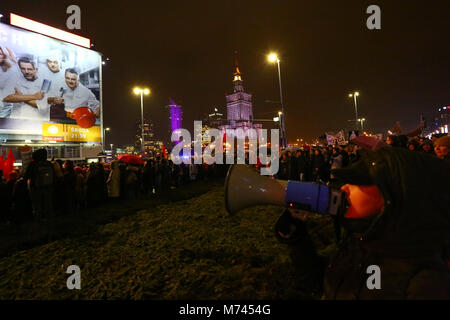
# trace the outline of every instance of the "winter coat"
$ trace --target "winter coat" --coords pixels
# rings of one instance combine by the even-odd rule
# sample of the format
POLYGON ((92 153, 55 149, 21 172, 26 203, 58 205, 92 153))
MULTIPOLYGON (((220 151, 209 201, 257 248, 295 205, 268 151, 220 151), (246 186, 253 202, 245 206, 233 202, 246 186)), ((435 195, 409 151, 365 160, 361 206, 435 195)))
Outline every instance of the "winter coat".
POLYGON ((340 182, 360 185, 375 184, 383 195, 385 206, 383 212, 370 219, 343 219, 342 223, 350 234, 338 253, 332 260, 326 271, 324 285, 326 298, 335 299, 450 299, 450 272, 447 265, 449 257, 446 256, 450 243, 450 169, 450 163, 429 155, 396 148, 385 147, 375 151, 363 151, 361 160, 351 167, 332 171, 340 182), (378 266, 381 273, 381 289, 368 289, 367 282, 369 275, 366 270, 370 266, 378 266))
POLYGON ((111 162, 111 170, 107 180, 108 192, 109 197, 114 198, 119 197, 120 195, 120 178, 119 161, 115 160, 111 162))

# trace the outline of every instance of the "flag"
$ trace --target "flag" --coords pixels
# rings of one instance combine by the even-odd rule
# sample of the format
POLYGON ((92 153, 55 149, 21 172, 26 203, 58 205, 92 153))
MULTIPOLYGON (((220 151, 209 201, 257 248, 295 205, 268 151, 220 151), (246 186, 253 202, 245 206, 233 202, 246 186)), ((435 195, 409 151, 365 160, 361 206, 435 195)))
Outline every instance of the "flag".
POLYGON ((223 133, 222 144, 222 150, 226 150, 226 133, 223 133))
POLYGON ((164 158, 167 158, 166 149, 164 144, 163 143, 162 150, 162 154, 164 158))
POLYGON ((13 171, 15 159, 13 154, 11 148, 9 148, 8 156, 6 160, 4 161, 3 166, 3 170, 4 176, 8 181, 9 179, 9 174, 13 171))

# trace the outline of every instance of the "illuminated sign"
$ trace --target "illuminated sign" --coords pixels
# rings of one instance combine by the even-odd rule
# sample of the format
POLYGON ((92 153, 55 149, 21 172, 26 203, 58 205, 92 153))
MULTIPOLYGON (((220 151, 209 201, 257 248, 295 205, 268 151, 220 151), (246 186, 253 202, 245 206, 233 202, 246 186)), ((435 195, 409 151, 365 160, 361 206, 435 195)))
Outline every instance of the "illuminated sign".
MULTIPOLYGON (((62 143, 67 141, 82 142, 88 141, 101 142, 101 138, 79 135, 72 138, 66 137, 66 127, 69 123, 76 125, 78 120, 82 126, 101 126, 101 54, 92 50, 20 28, 0 23, 0 49, 6 54, 4 68, 0 68, 0 128, 1 138, 9 140, 28 140, 24 143, 39 143, 43 141, 50 143, 62 143), (45 98, 41 99, 37 108, 26 102, 13 102, 7 101, 10 95, 18 94, 18 90, 22 96, 33 94, 38 91, 45 91, 45 98), (76 95, 68 85, 65 76, 65 70, 69 70, 70 75, 77 75, 76 95), (34 73, 33 80, 27 80, 26 75, 20 71, 19 64, 27 63, 34 73), (68 113, 79 109, 85 112, 78 112, 76 119, 68 117, 68 113), (64 98, 64 104, 58 105, 51 102, 56 97, 64 98), (92 111, 100 115, 92 120, 92 111)), ((95 132, 100 129, 93 129, 95 132)))
POLYGON ((45 123, 45 121, 42 125, 42 140, 50 142, 101 142, 101 133, 100 126, 95 126, 88 128, 82 128, 77 125, 68 124, 50 123, 45 123))
POLYGON ((88 48, 92 47, 90 39, 71 33, 52 27, 18 15, 10 13, 10 23, 15 26, 32 31, 45 35, 68 42, 88 48))
POLYGON ((64 126, 63 124, 53 123, 42 123, 42 140, 45 141, 64 141, 64 126))
POLYGON ((66 124, 65 127, 65 141, 74 142, 101 142, 101 133, 100 126, 95 126, 88 128, 82 128, 77 125, 66 124))

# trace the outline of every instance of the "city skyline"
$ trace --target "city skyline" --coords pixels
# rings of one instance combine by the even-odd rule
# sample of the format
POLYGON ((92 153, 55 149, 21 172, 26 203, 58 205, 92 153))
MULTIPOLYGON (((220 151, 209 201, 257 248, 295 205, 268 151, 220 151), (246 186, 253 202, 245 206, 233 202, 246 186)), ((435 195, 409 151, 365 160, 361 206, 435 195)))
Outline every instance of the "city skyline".
MULTIPOLYGON (((75 33, 91 38, 94 44, 93 50, 101 52, 107 61, 103 69, 103 89, 104 125, 112 128, 107 138, 116 145, 132 144, 135 128, 135 122, 140 116, 139 100, 130 93, 135 85, 149 86, 152 94, 145 97, 144 116, 156 124, 155 135, 166 141, 170 139, 168 127, 167 99, 171 97, 184 107, 183 127, 192 131, 193 121, 201 119, 215 107, 225 114, 225 96, 230 90, 230 78, 233 72, 234 51, 238 50, 239 64, 245 72, 246 90, 253 95, 254 118, 272 118, 279 111, 276 103, 266 101, 279 101, 278 76, 275 66, 266 62, 266 55, 273 50, 280 56, 286 114, 286 129, 289 142, 295 142, 298 137, 311 140, 327 131, 344 129, 354 117, 353 100, 348 97, 349 92, 359 91, 358 104, 358 115, 366 120, 363 126, 377 134, 392 127, 399 120, 406 131, 417 126, 422 112, 427 120, 442 106, 449 104, 449 45, 446 36, 449 31, 444 1, 435 1, 433 6, 424 6, 417 1, 391 3, 378 1, 382 14, 381 30, 368 30, 366 26, 366 8, 370 3, 355 1, 340 3, 329 1, 320 4, 283 2, 277 3, 254 1, 247 2, 231 1, 221 4, 202 2, 191 4, 180 3, 174 4, 150 3, 145 7, 130 7, 125 4, 115 4, 105 7, 100 3, 78 1, 82 14, 82 28, 75 33)), ((1 13, 13 12, 65 30, 66 10, 70 2, 33 1, 29 3, 5 4, 1 13)))

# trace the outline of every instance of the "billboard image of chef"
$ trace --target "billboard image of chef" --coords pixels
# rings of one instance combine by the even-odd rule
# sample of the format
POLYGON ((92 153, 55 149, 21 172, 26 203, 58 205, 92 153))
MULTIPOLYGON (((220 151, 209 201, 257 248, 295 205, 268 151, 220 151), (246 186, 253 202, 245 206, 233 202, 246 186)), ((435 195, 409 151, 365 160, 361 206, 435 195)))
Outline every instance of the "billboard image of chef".
POLYGON ((101 56, 97 52, 32 32, 0 23, 0 135, 5 135, 14 140, 11 136, 25 136, 29 138, 46 135, 42 132, 51 123, 64 124, 64 128, 72 128, 76 126, 80 128, 87 129, 100 126, 101 103, 100 98, 101 85, 100 80, 101 56))

